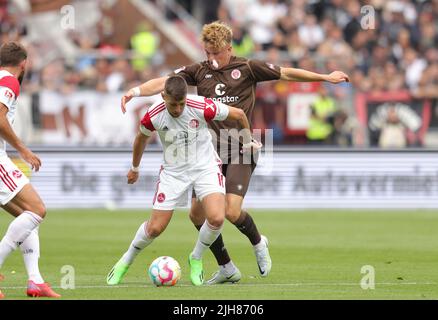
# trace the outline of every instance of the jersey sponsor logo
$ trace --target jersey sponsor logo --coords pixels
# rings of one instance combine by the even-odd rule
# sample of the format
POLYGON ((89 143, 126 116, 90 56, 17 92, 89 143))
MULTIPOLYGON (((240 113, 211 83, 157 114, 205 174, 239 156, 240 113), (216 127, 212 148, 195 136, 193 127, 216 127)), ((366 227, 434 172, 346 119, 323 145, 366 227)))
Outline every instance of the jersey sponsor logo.
POLYGON ((22 173, 18 170, 14 170, 12 173, 13 176, 17 179, 21 178, 22 177, 22 173))
POLYGON ((216 85, 215 90, 216 95, 221 96, 223 96, 225 93, 224 87, 225 89, 225 84, 220 83, 216 85))
POLYGON ((177 74, 186 69, 186 67, 184 66, 180 68, 179 68, 174 71, 175 74, 177 74))
POLYGON ((205 79, 209 79, 212 78, 212 74, 206 74, 205 77, 205 79))
POLYGON ((239 79, 241 77, 241 73, 240 70, 236 69, 234 69, 231 73, 231 77, 235 80, 239 79))
POLYGON ((213 101, 223 103, 225 104, 230 103, 236 103, 239 99, 239 97, 237 96, 226 96, 224 97, 212 98, 213 101))
POLYGON ((215 90, 216 95, 220 97, 216 98, 211 98, 213 101, 223 103, 234 103, 238 101, 240 97, 236 96, 223 96, 225 93, 225 84, 220 83, 216 85, 215 90))
POLYGON ((275 70, 275 66, 271 63, 266 63, 267 66, 271 69, 275 70))
POLYGON ((164 202, 166 198, 165 194, 163 193, 159 193, 157 196, 157 201, 160 203, 164 202))
POLYGON ((192 128, 198 128, 199 126, 199 121, 196 119, 191 119, 189 123, 189 126, 192 128))

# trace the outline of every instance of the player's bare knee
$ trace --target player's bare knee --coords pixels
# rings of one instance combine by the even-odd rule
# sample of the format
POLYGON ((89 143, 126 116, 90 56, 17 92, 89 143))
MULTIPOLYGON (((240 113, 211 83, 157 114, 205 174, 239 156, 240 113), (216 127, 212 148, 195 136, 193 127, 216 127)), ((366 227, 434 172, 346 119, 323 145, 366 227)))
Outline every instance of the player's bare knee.
POLYGON ((240 208, 235 208, 231 206, 227 206, 226 211, 226 216, 227 220, 228 220, 232 223, 236 222, 240 216, 241 210, 240 208))
POLYGON ((36 214, 42 218, 45 218, 47 212, 46 209, 45 205, 41 202, 41 203, 36 204, 31 207, 30 210, 32 212, 36 214))
POLYGON ((207 220, 210 225, 214 228, 217 229, 221 228, 224 222, 224 216, 222 215, 215 215, 217 216, 209 217, 207 220))

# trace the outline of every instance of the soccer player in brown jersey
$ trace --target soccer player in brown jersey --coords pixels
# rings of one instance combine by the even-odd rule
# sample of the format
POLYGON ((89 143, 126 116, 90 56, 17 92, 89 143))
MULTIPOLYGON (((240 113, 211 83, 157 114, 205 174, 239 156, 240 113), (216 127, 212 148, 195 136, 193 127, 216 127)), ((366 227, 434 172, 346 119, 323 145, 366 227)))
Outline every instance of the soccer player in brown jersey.
MULTIPOLYGON (((261 61, 233 56, 232 50, 232 29, 222 22, 215 22, 204 25, 201 36, 201 40, 208 60, 179 68, 174 72, 183 77, 189 85, 196 86, 198 94, 229 105, 244 109, 248 119, 252 119, 255 102, 255 90, 258 82, 276 80, 307 82, 315 82, 326 81, 334 84, 349 81, 349 77, 341 71, 334 71, 329 74, 320 74, 301 69, 282 67, 261 61)), ((243 200, 248 188, 250 179, 256 165, 254 159, 248 164, 239 156, 238 163, 228 153, 225 157, 223 152, 218 151, 224 164, 222 170, 226 178, 226 218, 247 236, 253 246, 257 262, 261 276, 265 277, 269 274, 272 264, 269 254, 267 238, 260 234, 254 221, 248 212, 242 209, 243 200)), ((220 267, 218 272, 206 284, 211 284, 240 281, 241 273, 231 260, 223 242, 222 235, 210 247, 220 267)), ((137 87, 130 89, 122 98, 121 105, 122 111, 126 113, 126 105, 133 97, 154 95, 163 91, 165 82, 168 76, 150 80, 137 87)), ((205 221, 202 205, 193 198, 190 213, 190 217, 195 226, 199 229, 205 221)), ((211 122, 211 128, 216 132, 218 141, 220 138, 219 129, 241 129, 237 122, 225 121, 223 122, 211 122)))

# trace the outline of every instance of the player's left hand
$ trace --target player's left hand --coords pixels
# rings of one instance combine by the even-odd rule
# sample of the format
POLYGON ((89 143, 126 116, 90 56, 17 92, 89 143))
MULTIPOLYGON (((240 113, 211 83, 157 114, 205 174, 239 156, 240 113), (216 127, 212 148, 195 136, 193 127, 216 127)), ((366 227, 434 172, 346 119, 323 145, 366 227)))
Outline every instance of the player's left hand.
POLYGON ((252 139, 252 141, 248 143, 244 144, 243 144, 242 148, 242 152, 245 153, 250 152, 255 153, 261 149, 263 145, 262 143, 254 139, 252 139))
POLYGON ((133 184, 137 181, 139 176, 139 172, 134 172, 133 170, 129 170, 128 175, 127 173, 128 184, 133 184))
POLYGON ((334 71, 328 75, 326 81, 330 82, 335 84, 343 82, 349 82, 349 78, 348 75, 343 72, 339 71, 334 71))
POLYGON ((24 150, 20 151, 20 155, 22 158, 24 160, 31 165, 31 168, 37 172, 38 172, 40 167, 41 167, 41 161, 39 157, 30 150, 26 148, 24 150))
POLYGON ((132 89, 125 93, 121 100, 121 109, 123 114, 125 114, 127 110, 126 108, 126 104, 134 97, 134 93, 132 89))

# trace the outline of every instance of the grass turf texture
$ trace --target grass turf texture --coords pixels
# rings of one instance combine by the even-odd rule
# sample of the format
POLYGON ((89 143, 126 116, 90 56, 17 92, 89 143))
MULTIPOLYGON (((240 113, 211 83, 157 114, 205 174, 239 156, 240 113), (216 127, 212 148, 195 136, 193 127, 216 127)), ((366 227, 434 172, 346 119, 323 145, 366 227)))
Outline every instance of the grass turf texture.
MULTIPOLYGON (((273 268, 268 278, 260 278, 251 245, 244 235, 228 222, 224 226, 224 239, 233 260, 242 272, 244 278, 237 284, 195 287, 190 284, 187 257, 194 245, 197 235, 196 229, 190 224, 187 211, 176 212, 167 230, 153 243, 140 254, 128 272, 122 285, 114 287, 107 286, 105 280, 109 270, 127 248, 138 227, 148 216, 150 212, 132 211, 78 210, 50 210, 47 219, 40 228, 41 250, 40 268, 45 279, 63 295, 63 299, 287 299, 438 299, 438 212, 430 211, 288 211, 250 210, 259 228, 269 239, 273 268), (154 287, 147 276, 147 269, 152 260, 161 255, 169 255, 178 260, 182 268, 182 280, 174 287, 154 287), (368 264, 375 268, 375 290, 361 290, 360 282, 363 276, 360 268, 368 264), (65 265, 74 266, 76 290, 60 290, 62 276, 61 268, 65 265)), ((0 286, 9 299, 25 299, 26 276, 21 254, 18 250, 10 256, 1 270, 6 277, 0 286)), ((204 258, 204 268, 207 280, 217 267, 213 255, 208 251, 204 258)), ((5 213, 0 216, 0 235, 3 236, 12 217, 5 213)))

